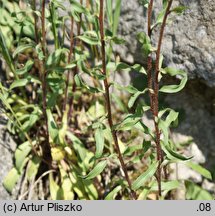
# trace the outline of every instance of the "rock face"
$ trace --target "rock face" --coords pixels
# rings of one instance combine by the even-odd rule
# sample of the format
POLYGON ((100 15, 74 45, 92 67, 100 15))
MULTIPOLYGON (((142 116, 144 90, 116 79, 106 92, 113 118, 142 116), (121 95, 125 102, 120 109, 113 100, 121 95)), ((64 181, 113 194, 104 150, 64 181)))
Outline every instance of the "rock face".
MULTIPOLYGON (((214 32, 215 26, 215 0, 175 0, 174 5, 182 4, 188 7, 187 11, 182 15, 174 18, 172 23, 168 25, 165 31, 165 37, 162 49, 165 57, 165 64, 171 66, 186 70, 192 79, 197 78, 204 81, 209 86, 215 86, 215 36, 214 32)), ((142 62, 142 58, 141 51, 136 39, 136 33, 146 30, 146 9, 136 0, 122 0, 122 8, 119 29, 119 33, 126 39, 127 43, 123 49, 121 48, 117 50, 125 61, 132 62, 142 62)), ((155 13, 152 15, 155 17, 161 8, 161 0, 155 0, 154 4, 156 8, 155 13)))
POLYGON ((0 200, 5 199, 15 199, 17 195, 18 191, 18 187, 14 190, 12 195, 8 194, 2 184, 4 178, 13 166, 13 157, 16 146, 16 144, 12 139, 8 133, 6 131, 4 127, 4 123, 2 122, 0 122, 0 150, 1 154, 0 161, 1 166, 0 173, 0 200))
MULTIPOLYGON (((179 112, 179 127, 173 130, 172 136, 175 143, 180 143, 192 137, 193 141, 186 151, 187 155, 195 155, 194 162, 205 165, 208 168, 215 174, 215 165, 214 161, 215 143, 214 139, 215 129, 215 45, 215 0, 174 0, 174 6, 182 4, 189 7, 183 15, 173 17, 172 22, 168 24, 165 30, 164 40, 162 50, 165 65, 185 70, 188 74, 189 80, 185 88, 180 93, 167 95, 163 99, 163 103, 179 112)), ((116 50, 123 60, 131 64, 140 62, 144 64, 145 62, 141 49, 141 45, 137 41, 136 36, 138 32, 146 32, 147 14, 146 9, 136 0, 122 0, 122 7, 119 28, 119 34, 128 42, 122 47, 116 47, 116 50)), ((181 165, 177 169, 178 171, 177 176, 181 179, 192 179, 193 181, 201 184, 203 178, 195 172, 188 168, 181 165)), ((155 12, 152 17, 156 17, 161 8, 162 1, 155 0, 155 12)), ((157 44, 157 38, 156 33, 160 30, 157 28, 153 36, 153 43, 157 44)), ((201 185, 207 189, 209 185, 201 185)))

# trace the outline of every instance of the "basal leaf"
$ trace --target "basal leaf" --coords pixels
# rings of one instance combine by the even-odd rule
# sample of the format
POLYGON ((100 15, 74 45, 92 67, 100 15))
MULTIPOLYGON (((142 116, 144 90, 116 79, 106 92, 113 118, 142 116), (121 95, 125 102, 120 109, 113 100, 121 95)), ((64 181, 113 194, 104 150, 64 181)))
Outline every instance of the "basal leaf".
MULTIPOLYGON (((22 144, 18 146, 15 152, 15 165, 17 170, 20 171, 21 171, 25 162, 26 157, 27 157, 30 152, 32 148, 31 143, 30 145, 29 141, 27 141, 22 144)), ((33 141, 32 144, 34 144, 37 142, 33 141)))
POLYGON ((5 178, 4 177, 3 184, 3 185, 8 192, 11 193, 16 184, 20 177, 20 174, 16 168, 12 168, 5 178))
POLYGON ((26 173, 27 177, 29 181, 33 179, 37 175, 38 171, 41 161, 41 160, 38 156, 34 156, 29 162, 26 173))

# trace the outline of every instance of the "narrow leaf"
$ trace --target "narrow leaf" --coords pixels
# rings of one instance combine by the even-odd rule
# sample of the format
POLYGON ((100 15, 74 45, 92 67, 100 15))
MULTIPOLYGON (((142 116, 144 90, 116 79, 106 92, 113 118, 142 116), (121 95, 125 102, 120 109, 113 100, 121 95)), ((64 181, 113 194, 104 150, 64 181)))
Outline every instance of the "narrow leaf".
POLYGON ((99 175, 105 168, 107 166, 107 162, 105 159, 104 161, 101 161, 93 168, 94 169, 90 171, 88 175, 84 176, 83 178, 89 180, 87 179, 92 179, 99 175))
POLYGON ((105 200, 114 200, 117 194, 122 188, 123 187, 119 185, 119 186, 116 187, 110 192, 108 194, 105 198, 105 200))
POLYGON ((155 173, 159 164, 160 163, 156 162, 152 164, 151 164, 147 170, 134 181, 132 185, 132 189, 135 190, 139 189, 140 187, 144 185, 144 183, 152 177, 155 173))
POLYGON ((208 179, 211 180, 212 180, 212 176, 210 172, 206 169, 200 165, 198 164, 196 164, 192 162, 187 162, 186 165, 203 176, 208 179))

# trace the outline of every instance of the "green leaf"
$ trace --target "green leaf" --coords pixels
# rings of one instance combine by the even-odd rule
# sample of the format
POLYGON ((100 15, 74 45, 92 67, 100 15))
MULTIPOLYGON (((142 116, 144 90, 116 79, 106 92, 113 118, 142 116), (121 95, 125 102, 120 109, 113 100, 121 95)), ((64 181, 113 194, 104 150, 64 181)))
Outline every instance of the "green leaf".
POLYGON ((203 176, 208 179, 211 180, 212 180, 212 175, 211 175, 210 171, 209 171, 200 165, 198 164, 196 164, 192 162, 187 162, 186 165, 203 176))
POLYGON ((163 151, 166 153, 167 156, 170 160, 179 161, 177 160, 181 161, 185 161, 189 160, 193 158, 193 156, 189 157, 186 157, 178 153, 173 150, 168 146, 163 144, 163 142, 161 142, 163 151))
POLYGON ((5 178, 4 177, 3 184, 3 185, 8 192, 11 193, 16 184, 20 177, 20 174, 16 168, 12 168, 5 178))
POLYGON ((31 144, 27 141, 28 142, 25 142, 17 147, 16 151, 15 152, 15 165, 18 171, 20 172, 22 170, 23 166, 23 165, 25 162, 26 157, 27 157, 30 152, 32 148, 31 144))
POLYGON ((148 91, 147 87, 144 91, 139 91, 134 94, 134 96, 133 94, 129 100, 128 105, 129 108, 132 108, 135 102, 138 98, 139 96, 147 92, 148 91))
POLYGON ((188 78, 187 77, 187 73, 181 70, 179 70, 167 67, 167 68, 161 70, 162 73, 167 74, 171 76, 180 76, 182 77, 180 83, 181 84, 175 85, 168 85, 161 87, 160 92, 169 93, 176 93, 182 90, 185 86, 188 78))
POLYGON ((213 197, 210 193, 203 189, 201 187, 194 183, 189 181, 187 181, 185 182, 186 190, 186 199, 189 200, 213 200, 213 197))
POLYGON ((159 164, 159 162, 154 162, 156 163, 151 164, 146 171, 142 174, 134 181, 132 185, 132 189, 136 191, 138 189, 142 186, 143 186, 145 182, 151 178, 155 173, 159 164))
POLYGON ((86 89, 90 92, 93 93, 97 93, 101 92, 104 93, 104 91, 102 89, 90 86, 85 83, 82 79, 79 74, 76 74, 74 78, 76 83, 78 87, 82 87, 86 89))
POLYGON ((17 75, 22 75, 26 73, 31 70, 31 69, 34 64, 35 63, 31 60, 28 60, 23 68, 17 69, 16 72, 17 75))
POLYGON ((79 13, 85 13, 86 11, 86 10, 81 4, 74 0, 70 0, 70 2, 72 10, 73 10, 79 13))
POLYGON ((102 157, 101 156, 103 152, 104 146, 104 137, 103 130, 101 128, 97 128, 95 132, 96 149, 96 153, 95 154, 96 158, 102 157))
POLYGON ((166 12, 166 7, 162 10, 161 11, 158 15, 155 23, 155 24, 151 26, 151 29, 154 29, 157 25, 162 23, 166 12))
POLYGON ((26 79, 22 79, 16 80, 11 84, 10 89, 11 90, 15 88, 20 87, 26 86, 29 82, 29 80, 25 78, 26 79))
POLYGON ((14 64, 13 62, 8 48, 4 37, 2 31, 0 27, 0 51, 2 54, 4 58, 4 59, 9 67, 14 74, 15 71, 14 64))
POLYGON ((88 180, 91 179, 95 178, 97 176, 104 170, 107 165, 107 161, 105 159, 104 161, 100 161, 93 169, 93 170, 90 171, 88 175, 84 176, 83 178, 88 180))
POLYGON ((53 173, 50 173, 49 176, 50 192, 52 200, 62 200, 63 198, 63 191, 61 187, 55 182, 53 177, 53 173))
POLYGON ((86 43, 90 45, 99 45, 100 43, 97 33, 94 31, 86 31, 82 34, 84 35, 77 36, 77 37, 86 43))
MULTIPOLYGON (((180 182, 176 180, 172 180, 174 181, 162 182, 161 183, 161 187, 162 191, 169 191, 179 188, 180 184, 180 182)), ((158 185, 156 182, 151 188, 152 191, 156 190, 155 191, 158 189, 158 185)))
POLYGON ((27 177, 29 181, 36 177, 36 176, 38 172, 39 167, 41 163, 41 159, 37 156, 33 156, 33 157, 29 162, 28 167, 26 172, 27 176, 27 177))
POLYGON ((24 44, 17 47, 13 54, 13 58, 14 58, 20 53, 28 49, 34 48, 35 47, 34 43, 30 43, 28 44, 24 44))
POLYGON ((152 45, 151 47, 151 42, 149 36, 144 33, 145 32, 142 32, 138 33, 137 37, 138 41, 142 44, 142 49, 144 56, 148 57, 147 56, 153 51, 152 45))
POLYGON ((112 94, 111 96, 112 98, 118 106, 119 109, 125 113, 128 113, 128 110, 126 106, 123 102, 120 97, 113 93, 112 94))
POLYGON ((58 65, 60 62, 62 54, 65 50, 63 49, 58 49, 56 50, 48 56, 47 62, 46 63, 46 67, 53 67, 54 65, 58 65))
POLYGON ((117 194, 122 188, 123 187, 119 185, 117 186, 110 192, 108 194, 105 198, 105 200, 114 200, 117 194))
POLYGON ((133 129, 134 126, 141 120, 141 116, 139 116, 134 114, 130 114, 126 116, 120 124, 115 125, 115 129, 121 131, 119 130, 126 131, 124 130, 129 130, 133 129))
POLYGON ((51 140, 52 138, 51 142, 56 141, 57 137, 58 137, 58 133, 59 131, 55 121, 52 114, 50 109, 48 109, 46 110, 48 121, 48 129, 51 140))
POLYGON ((179 6, 178 6, 172 9, 171 12, 174 12, 178 14, 182 14, 187 8, 188 10, 188 7, 181 5, 179 6))
POLYGON ((74 150, 76 151, 79 156, 82 162, 83 161, 84 161, 86 157, 87 151, 86 153, 86 149, 83 144, 76 136, 71 133, 72 132, 67 131, 67 136, 73 143, 74 150))
POLYGON ((113 21, 113 27, 112 31, 114 36, 117 34, 117 30, 119 22, 121 7, 121 0, 115 0, 115 4, 116 4, 114 12, 113 21))

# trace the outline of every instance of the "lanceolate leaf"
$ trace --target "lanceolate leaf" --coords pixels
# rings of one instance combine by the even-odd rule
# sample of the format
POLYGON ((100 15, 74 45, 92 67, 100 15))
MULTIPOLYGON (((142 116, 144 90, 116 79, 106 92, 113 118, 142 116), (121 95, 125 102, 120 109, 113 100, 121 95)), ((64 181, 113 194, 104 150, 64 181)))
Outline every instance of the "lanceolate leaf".
POLYGON ((206 178, 210 180, 212 180, 212 176, 210 172, 211 171, 209 171, 200 165, 198 164, 196 164, 192 162, 187 162, 186 165, 190 167, 192 169, 200 174, 206 178))
MULTIPOLYGON (((161 183, 161 189, 164 191, 165 190, 169 191, 175 189, 176 189, 180 186, 180 182, 176 180, 172 180, 174 181, 162 182, 161 183)), ((154 190, 157 190, 158 186, 156 182, 151 188, 152 192, 154 190)))
POLYGON ((116 130, 120 130, 119 131, 121 130, 123 131, 127 130, 131 130, 141 119, 141 117, 137 115, 133 114, 128 114, 130 115, 127 115, 121 123, 117 125, 115 125, 116 130))
POLYGON ((156 163, 151 164, 148 169, 133 182, 132 187, 133 190, 137 190, 138 189, 142 186, 144 186, 144 183, 152 177, 155 173, 157 169, 159 163, 158 162, 154 162, 156 163))
POLYGON ((161 142, 163 151, 164 151, 169 159, 174 160, 185 161, 189 160, 193 158, 193 156, 189 157, 186 157, 176 152, 166 145, 163 144, 163 142, 161 142))
POLYGON ((99 45, 100 43, 97 33, 93 31, 85 31, 83 35, 78 36, 78 38, 85 42, 86 43, 90 45, 99 45))
POLYGON ((105 168, 107 166, 107 162, 105 159, 104 161, 100 161, 93 169, 89 174, 83 177, 85 179, 92 179, 99 175, 105 168))
POLYGON ((67 136, 73 143, 74 150, 76 151, 82 161, 84 161, 85 158, 87 153, 86 149, 83 144, 76 136, 71 133, 72 132, 67 131, 67 136))
POLYGON ((114 12, 113 21, 113 35, 116 35, 119 22, 120 13, 121 5, 121 0, 116 0, 116 4, 114 12))

